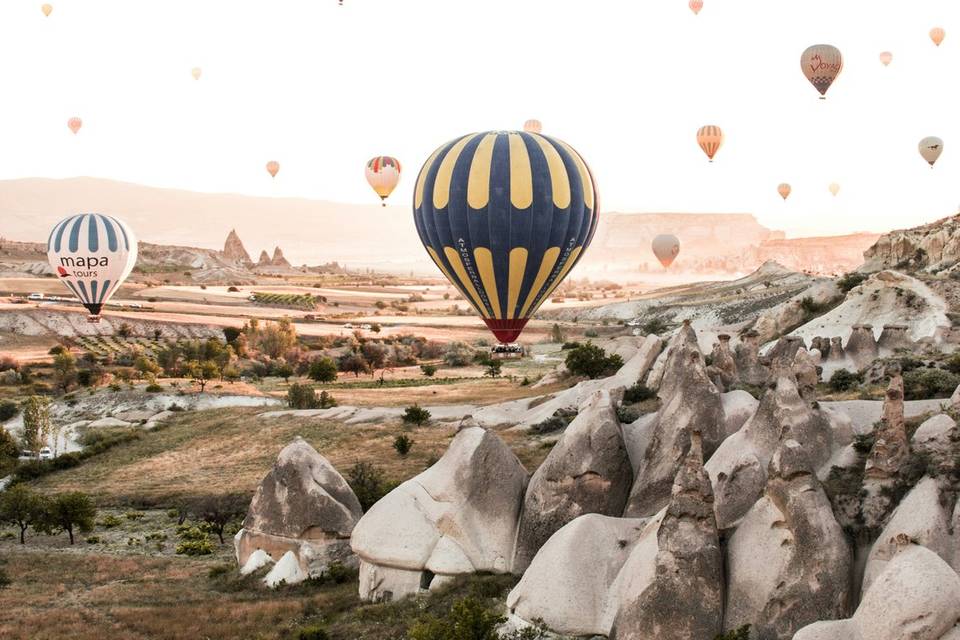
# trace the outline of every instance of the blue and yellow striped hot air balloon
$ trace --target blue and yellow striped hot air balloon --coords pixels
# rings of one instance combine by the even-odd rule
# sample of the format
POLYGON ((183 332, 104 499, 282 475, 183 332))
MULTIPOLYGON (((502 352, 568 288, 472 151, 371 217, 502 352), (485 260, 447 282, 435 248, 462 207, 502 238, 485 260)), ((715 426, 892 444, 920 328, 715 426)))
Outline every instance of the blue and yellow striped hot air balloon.
POLYGON ((48 260, 59 278, 90 312, 92 321, 96 321, 104 305, 129 275, 135 265, 138 253, 137 241, 131 229, 122 221, 112 216, 90 213, 69 216, 55 225, 48 239, 48 260))
POLYGON ((587 164, 572 147, 552 137, 527 132, 490 132, 465 135, 441 146, 428 159, 419 173, 414 196, 414 223, 425 248, 441 271, 473 306, 499 341, 509 343, 517 339, 525 324, 580 259, 596 231, 598 220, 598 199, 596 186, 587 164))

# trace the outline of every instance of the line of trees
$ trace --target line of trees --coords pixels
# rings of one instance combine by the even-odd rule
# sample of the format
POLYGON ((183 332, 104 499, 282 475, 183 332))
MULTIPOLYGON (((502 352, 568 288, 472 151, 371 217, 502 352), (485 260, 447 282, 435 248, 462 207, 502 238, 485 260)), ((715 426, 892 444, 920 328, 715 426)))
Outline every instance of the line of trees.
POLYGON ((81 492, 67 492, 48 496, 35 492, 25 485, 17 484, 0 493, 0 522, 18 527, 20 544, 25 544, 26 531, 31 528, 38 533, 52 535, 63 532, 68 534, 71 546, 75 542, 74 531, 87 532, 93 529, 97 511, 93 502, 89 496, 81 492))

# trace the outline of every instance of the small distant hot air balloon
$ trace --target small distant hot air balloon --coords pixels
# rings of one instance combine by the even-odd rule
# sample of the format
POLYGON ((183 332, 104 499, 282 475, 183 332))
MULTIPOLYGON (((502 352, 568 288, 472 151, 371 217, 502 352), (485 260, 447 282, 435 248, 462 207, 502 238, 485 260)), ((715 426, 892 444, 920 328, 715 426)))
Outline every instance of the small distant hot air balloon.
POLYGON ((932 168, 944 149, 944 142, 940 138, 933 136, 922 138, 918 146, 920 155, 927 161, 932 168))
POLYGON ((836 47, 826 44, 819 44, 808 47, 801 56, 801 68, 805 76, 821 95, 821 99, 825 99, 825 94, 840 73, 843 65, 841 52, 836 47))
POLYGON ((704 2, 703 0, 690 0, 688 4, 689 8, 692 10, 695 15, 699 14, 700 10, 703 8, 704 2))
POLYGON ((194 67, 191 72, 192 76, 194 80, 199 80, 202 74, 202 71, 200 67, 194 67))
POLYGON ((679 254, 680 246, 678 238, 671 234, 660 234, 655 237, 652 242, 652 251, 663 266, 663 267, 668 268, 679 254))
POLYGON ((53 8, 51 4, 44 4, 40 7, 42 11, 45 16, 49 17, 52 12, 53 8))
POLYGON ((782 183, 778 185, 777 190, 780 196, 785 200, 788 198, 792 190, 791 185, 787 183, 782 183))
POLYGON ((934 44, 939 47, 945 37, 945 30, 940 27, 934 27, 929 33, 929 35, 934 44))
POLYGON ((70 130, 76 135, 82 126, 82 122, 81 118, 77 117, 73 117, 68 120, 67 125, 70 130))
POLYGON ((48 239, 48 260, 61 281, 91 313, 90 322, 97 322, 102 308, 131 272, 136 262, 138 251, 137 239, 131 229, 123 221, 108 215, 88 213, 69 216, 55 225, 48 239))
POLYGON ((390 195, 400 180, 401 166, 397 159, 389 156, 377 156, 367 162, 365 172, 367 181, 381 199, 384 207, 386 198, 390 195))
POLYGON ((706 125, 697 130, 697 142, 708 158, 711 163, 715 155, 720 148, 724 139, 724 135, 720 127, 715 125, 706 125))
POLYGON ((836 197, 840 190, 840 185, 837 183, 831 183, 828 188, 832 195, 836 197))
POLYGON ((274 179, 277 174, 280 168, 279 162, 273 160, 266 163, 266 170, 274 179))
POLYGON ((595 184, 586 163, 572 147, 554 138, 525 132, 492 131, 461 136, 440 146, 424 163, 415 186, 413 211, 416 230, 431 259, 476 310, 499 341, 506 343, 516 340, 530 318, 584 255, 596 230, 599 217, 595 184))
POLYGON ((879 56, 881 63, 885 66, 889 65, 893 58, 893 54, 888 51, 883 51, 879 56))
POLYGON ((524 124, 523 131, 531 133, 536 133, 538 134, 542 132, 542 124, 539 120, 535 119, 528 119, 524 124))

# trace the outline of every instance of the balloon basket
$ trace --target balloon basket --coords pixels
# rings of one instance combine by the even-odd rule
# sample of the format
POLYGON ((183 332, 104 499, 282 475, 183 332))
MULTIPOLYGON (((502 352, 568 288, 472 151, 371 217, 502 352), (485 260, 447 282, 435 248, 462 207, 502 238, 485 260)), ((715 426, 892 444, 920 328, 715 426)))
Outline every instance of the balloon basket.
POLYGON ((101 316, 94 316, 90 315, 92 316, 88 316, 87 321, 89 323, 96 324, 100 323, 101 318, 99 317, 101 316))

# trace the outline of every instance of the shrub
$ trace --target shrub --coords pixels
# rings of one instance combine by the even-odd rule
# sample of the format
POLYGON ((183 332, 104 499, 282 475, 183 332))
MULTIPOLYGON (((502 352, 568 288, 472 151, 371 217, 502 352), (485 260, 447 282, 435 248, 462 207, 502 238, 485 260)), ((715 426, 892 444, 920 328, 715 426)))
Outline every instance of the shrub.
POLYGON ((734 630, 731 630, 723 634, 716 635, 714 640, 750 640, 750 624, 744 625, 734 630))
POLYGON ((483 364, 484 364, 486 368, 484 374, 484 376, 493 378, 497 378, 501 376, 502 365, 500 361, 498 360, 487 359, 483 364))
POLYGON ((572 341, 568 342, 564 342, 560 350, 569 350, 574 349, 582 345, 581 343, 576 341, 572 341))
POLYGON ((176 554, 192 556, 207 555, 214 553, 214 548, 207 533, 197 526, 181 525, 177 530, 180 540, 175 549, 176 554))
POLYGON ((841 277, 837 282, 838 287, 842 292, 847 293, 867 279, 867 275, 857 272, 850 272, 841 277))
POLYGON ((903 374, 905 400, 913 400, 949 397, 960 384, 960 375, 939 369, 916 369, 903 374))
POLYGON ((552 416, 530 427, 528 433, 538 435, 550 433, 566 428, 577 414, 577 412, 562 409, 558 409, 552 416))
POLYGON ((6 573, 4 569, 0 568, 0 589, 8 587, 13 582, 6 573))
POLYGON ((425 364, 420 366, 421 371, 425 377, 429 378, 434 376, 437 371, 437 366, 430 364, 425 364))
POLYGON ((364 512, 365 512, 392 489, 393 485, 386 481, 381 470, 372 463, 364 461, 355 463, 348 471, 346 475, 346 480, 356 496, 364 512))
POLYGON ((652 399, 657 397, 657 393, 643 384, 639 382, 625 390, 623 398, 623 402, 628 403, 637 403, 652 399))
POLYGON ((411 451, 414 442, 410 437, 405 434, 401 434, 394 439, 393 446, 394 448, 401 457, 405 457, 411 451))
POLYGON ((322 627, 318 626, 309 626, 299 629, 296 636, 296 640, 330 640, 330 637, 322 627))
POLYGON ((351 580, 354 576, 355 572, 339 562, 332 562, 327 568, 323 575, 325 579, 335 584, 343 584, 351 580))
POLYGON ((158 393, 164 391, 161 385, 154 383, 150 383, 145 388, 145 392, 152 393, 158 393))
POLYGON ((594 329, 587 329, 584 333, 585 337, 590 338, 594 338, 599 336, 598 332, 594 329))
POLYGON ((290 407, 294 409, 316 409, 319 405, 319 400, 316 395, 315 390, 309 385, 295 383, 289 387, 287 395, 287 402, 290 407))
POLYGON ((429 420, 431 416, 430 412, 416 404, 406 408, 402 417, 403 423, 414 424, 421 426, 429 420))
POLYGON ((668 322, 658 317, 656 317, 647 321, 640 327, 643 332, 648 335, 654 334, 655 335, 659 335, 667 332, 671 328, 668 322))
POLYGON ((2 467, 4 458, 12 459, 17 457, 19 455, 20 449, 13 435, 4 428, 0 427, 0 467, 2 467))
POLYGON ((614 374, 623 364, 623 359, 618 355, 614 354, 608 356, 603 349, 591 343, 588 343, 570 350, 565 359, 565 363, 569 371, 575 375, 582 375, 592 379, 614 374))
POLYGON ((99 536, 89 536, 84 540, 88 544, 97 544, 101 542, 101 540, 99 536))
POLYGON ((640 418, 640 413, 634 409, 624 406, 620 406, 617 410, 618 421, 622 424, 631 424, 640 418))
POLYGON ((313 380, 324 383, 335 382, 337 378, 337 365, 335 361, 327 357, 321 357, 311 360, 308 371, 308 377, 313 380))
POLYGON ((811 296, 806 296, 800 300, 800 308, 808 315, 818 315, 828 311, 831 305, 827 303, 816 302, 811 296))
MULTIPOLYGON (((960 352, 951 355, 949 359, 945 362, 944 368, 948 371, 955 374, 960 374, 960 352)), ((902 368, 902 371, 908 371, 919 367, 915 366, 910 369, 902 368)))
POLYGON ((469 365, 473 358, 473 349, 468 345, 462 342, 452 342, 447 348, 443 358, 446 365, 453 367, 463 367, 469 365))
POLYGON ((862 381, 862 375, 859 373, 853 373, 844 369, 838 369, 832 375, 828 383, 829 388, 836 392, 848 391, 858 386, 862 381))
POLYGON ((128 520, 135 521, 143 519, 145 515, 143 512, 137 511, 129 511, 124 514, 128 520))
POLYGON ((118 517, 112 514, 108 514, 97 523, 100 527, 107 529, 114 528, 122 524, 122 520, 118 517))
POLYGON ((4 422, 13 418, 19 413, 19 408, 13 401, 4 401, 0 403, 0 422, 4 422))
POLYGON ((57 344, 53 346, 48 352, 49 355, 57 356, 62 354, 66 352, 65 346, 57 344))
POLYGON ((428 614, 416 622, 409 628, 407 636, 411 640, 499 640, 497 629, 506 619, 487 608, 479 598, 471 596, 455 601, 449 612, 439 618, 428 614))

